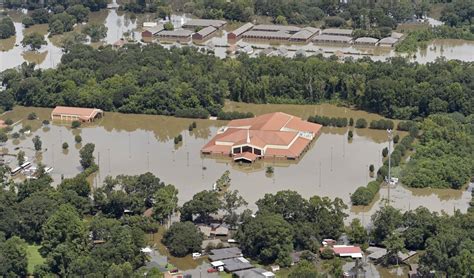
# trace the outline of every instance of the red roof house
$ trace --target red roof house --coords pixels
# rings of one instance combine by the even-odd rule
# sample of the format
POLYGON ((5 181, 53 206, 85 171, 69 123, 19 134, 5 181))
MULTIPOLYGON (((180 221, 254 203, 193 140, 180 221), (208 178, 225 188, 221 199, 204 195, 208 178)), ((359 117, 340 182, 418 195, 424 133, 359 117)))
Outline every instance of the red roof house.
POLYGON ((215 137, 210 140, 200 151, 204 154, 215 154, 232 156, 237 161, 241 161, 252 162, 259 158, 271 158, 276 157, 290 159, 298 159, 307 147, 315 138, 319 133, 322 126, 318 124, 307 122, 298 117, 279 112, 262 115, 252 118, 233 120, 228 123, 228 125, 219 129, 215 137))

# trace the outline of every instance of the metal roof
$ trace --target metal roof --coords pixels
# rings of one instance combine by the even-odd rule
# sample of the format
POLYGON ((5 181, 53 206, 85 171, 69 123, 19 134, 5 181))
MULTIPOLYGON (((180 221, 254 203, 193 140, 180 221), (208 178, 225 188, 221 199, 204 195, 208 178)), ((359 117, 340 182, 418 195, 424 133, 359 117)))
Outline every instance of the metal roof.
POLYGON ((379 44, 394 44, 399 41, 398 40, 398 39, 391 37, 387 37, 382 39, 379 41, 379 44))
POLYGON ((318 35, 320 36, 315 36, 313 39, 313 41, 327 41, 344 42, 349 42, 353 39, 352 38, 347 36, 329 35, 318 35))
POLYGON ((240 257, 242 256, 242 252, 239 248, 235 247, 230 247, 232 248, 212 249, 210 252, 209 259, 212 261, 227 259, 231 258, 240 257))
POLYGON ((185 26, 192 27, 198 26, 203 27, 212 26, 218 28, 219 28, 226 24, 226 21, 221 20, 203 19, 191 19, 191 20, 187 22, 182 26, 187 27, 185 26))
POLYGON ((157 36, 170 37, 187 37, 191 36, 193 32, 192 32, 188 30, 181 29, 177 30, 165 30, 158 33, 157 36))
POLYGON ((212 26, 207 26, 209 27, 205 27, 196 33, 204 37, 209 35, 210 34, 211 34, 217 30, 216 28, 212 26))
POLYGON ((329 29, 324 29, 322 32, 322 34, 335 35, 344 35, 348 36, 352 35, 353 30, 352 29, 348 29, 332 28, 327 28, 329 29))
POLYGON ((242 257, 236 257, 238 258, 233 258, 222 260, 222 263, 224 263, 224 269, 228 272, 233 272, 241 270, 249 269, 253 268, 253 265, 246 259, 242 257))
POLYGON ((285 32, 277 31, 278 32, 268 31, 263 31, 253 30, 253 29, 249 31, 244 33, 243 36, 246 37, 252 37, 269 38, 288 39, 291 37, 291 34, 289 34, 285 32))
POLYGON ((369 37, 360 37, 355 40, 356 43, 363 43, 376 44, 379 40, 375 38, 369 37))
POLYGON ((236 29, 232 32, 234 35, 239 36, 241 35, 252 28, 254 25, 251 23, 247 23, 243 25, 236 29))
POLYGON ((255 25, 252 30, 261 31, 270 31, 277 32, 275 31, 292 32, 297 32, 301 30, 301 28, 296 26, 278 25, 273 25, 270 24, 266 25, 255 25))

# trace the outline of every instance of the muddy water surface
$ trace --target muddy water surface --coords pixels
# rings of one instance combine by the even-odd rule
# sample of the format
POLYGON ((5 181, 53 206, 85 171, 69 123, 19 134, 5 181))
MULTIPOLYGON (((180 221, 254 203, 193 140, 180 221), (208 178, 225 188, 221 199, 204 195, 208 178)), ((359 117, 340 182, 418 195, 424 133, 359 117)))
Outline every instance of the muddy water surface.
MULTIPOLYGON (((13 112, 8 113, 1 118, 11 118, 15 121, 22 120, 14 129, 18 130, 21 126, 31 125, 33 133, 18 140, 9 140, 4 147, 4 153, 17 154, 19 148, 24 150, 29 158, 35 158, 35 153, 31 139, 35 135, 40 136, 43 143, 43 152, 35 159, 55 168, 52 175, 57 184, 62 176, 71 177, 80 172, 78 149, 83 145, 74 143, 74 137, 77 133, 83 137, 83 144, 91 142, 96 145, 95 158, 101 169, 94 178, 94 186, 99 186, 107 175, 115 176, 121 174, 135 175, 151 171, 167 183, 174 184, 179 190, 179 196, 181 204, 201 190, 209 189, 225 170, 230 170, 232 182, 231 189, 238 189, 244 198, 250 203, 249 207, 255 209, 254 202, 268 193, 289 189, 297 191, 307 198, 316 195, 342 198, 348 204, 350 200, 350 194, 359 186, 364 185, 371 180, 367 169, 371 163, 377 168, 382 164, 380 150, 387 145, 384 131, 363 130, 355 132, 354 138, 351 142, 347 142, 347 129, 326 128, 300 161, 290 163, 283 161, 262 161, 252 166, 236 164, 225 158, 202 157, 199 150, 216 132, 226 122, 206 120, 196 120, 198 128, 190 133, 187 129, 193 120, 161 116, 107 113, 103 119, 74 130, 70 129, 70 124, 56 122, 47 127, 42 127, 41 120, 49 118, 51 109, 16 107, 13 112), (30 121, 25 118, 33 110, 39 115, 40 120, 30 121), (183 143, 175 146, 172 139, 179 134, 183 134, 183 143), (276 169, 272 176, 265 175, 266 166, 272 166, 276 169), (65 152, 60 146, 66 141, 70 147, 65 152)), ((405 209, 423 205, 433 210, 452 212, 453 207, 463 210, 467 209, 469 192, 424 189, 420 190, 409 190, 400 186, 390 192, 393 206, 405 209)), ((351 217, 367 217, 375 211, 386 198, 384 189, 382 189, 378 201, 370 208, 363 210, 355 208, 350 212, 351 217)), ((331 115, 341 108, 327 105, 303 106, 309 110, 300 109, 296 115, 303 116, 310 111, 322 111, 323 115, 331 115)), ((351 110, 354 118, 364 116, 364 112, 351 110)), ((280 110, 279 105, 272 109, 270 105, 265 105, 267 111, 280 110)), ((365 113, 365 118, 376 117, 365 113)))

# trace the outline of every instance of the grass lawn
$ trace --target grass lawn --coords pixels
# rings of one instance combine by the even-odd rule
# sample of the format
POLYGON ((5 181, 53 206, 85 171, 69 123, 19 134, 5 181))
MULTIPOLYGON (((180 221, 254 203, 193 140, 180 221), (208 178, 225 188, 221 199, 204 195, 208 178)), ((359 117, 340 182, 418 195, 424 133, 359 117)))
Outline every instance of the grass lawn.
POLYGON ((28 245, 27 248, 27 254, 28 264, 27 271, 28 269, 28 274, 32 274, 36 265, 40 265, 41 264, 46 260, 40 255, 39 250, 40 246, 36 245, 28 245))

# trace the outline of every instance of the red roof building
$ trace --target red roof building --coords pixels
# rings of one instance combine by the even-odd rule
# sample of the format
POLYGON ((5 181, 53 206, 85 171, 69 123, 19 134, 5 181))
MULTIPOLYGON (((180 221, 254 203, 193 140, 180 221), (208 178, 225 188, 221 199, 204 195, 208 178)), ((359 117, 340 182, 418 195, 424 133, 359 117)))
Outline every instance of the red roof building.
POLYGON ((279 112, 261 115, 257 117, 229 121, 228 125, 219 129, 216 136, 201 149, 202 154, 209 154, 228 155, 233 157, 237 161, 241 161, 252 162, 259 158, 275 158, 298 159, 319 133, 321 129, 321 125, 305 121, 298 117, 279 112))
POLYGON ((57 120, 76 121, 74 120, 85 122, 92 122, 96 118, 102 117, 104 113, 103 110, 94 108, 67 107, 65 106, 58 106, 53 109, 51 116, 51 120, 57 120))

